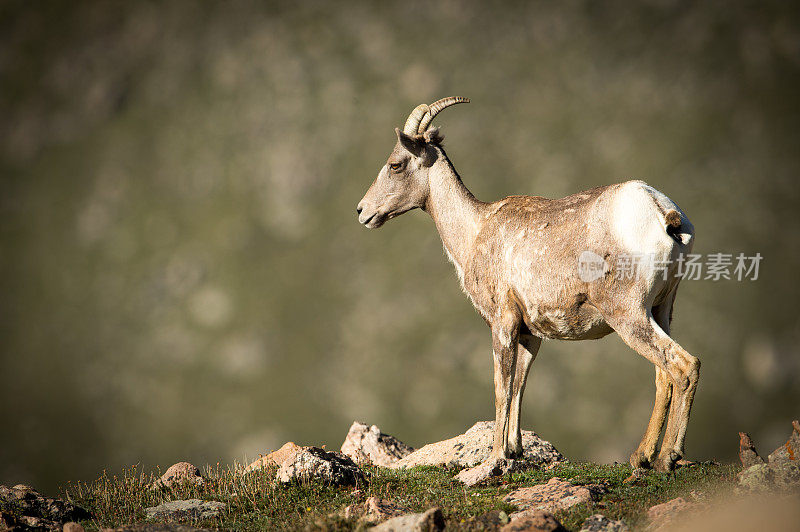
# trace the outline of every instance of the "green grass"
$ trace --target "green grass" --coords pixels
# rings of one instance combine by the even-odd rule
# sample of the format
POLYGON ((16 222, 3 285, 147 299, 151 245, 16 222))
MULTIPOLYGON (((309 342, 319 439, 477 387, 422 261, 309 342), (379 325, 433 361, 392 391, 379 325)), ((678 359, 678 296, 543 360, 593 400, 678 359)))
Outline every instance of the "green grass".
POLYGON ((64 490, 64 497, 94 513, 96 519, 83 524, 88 530, 144 521, 144 508, 169 500, 192 498, 222 501, 229 505, 226 513, 216 520, 193 524, 201 526, 228 528, 239 530, 292 529, 349 530, 365 527, 354 520, 346 520, 340 515, 345 506, 363 501, 372 495, 389 499, 414 511, 423 511, 433 506, 441 506, 448 529, 478 529, 498 522, 498 517, 513 512, 515 507, 503 501, 503 497, 515 488, 542 483, 556 476, 578 484, 604 484, 608 490, 599 501, 575 507, 555 515, 568 529, 577 530, 585 518, 599 512, 613 519, 624 519, 629 525, 642 526, 648 507, 678 496, 689 496, 691 492, 709 493, 730 482, 738 470, 735 466, 706 463, 680 469, 673 474, 651 473, 631 485, 623 481, 632 473, 628 465, 600 465, 589 463, 567 463, 547 471, 534 470, 512 473, 477 488, 467 488, 453 478, 457 470, 429 467, 399 471, 370 467, 363 468, 368 481, 356 487, 332 487, 312 480, 282 486, 274 482, 275 469, 267 469, 244 475, 234 468, 207 468, 204 474, 208 480, 204 486, 181 486, 168 491, 153 490, 149 487, 158 474, 144 474, 133 468, 116 477, 105 475, 94 482, 71 484, 64 490))

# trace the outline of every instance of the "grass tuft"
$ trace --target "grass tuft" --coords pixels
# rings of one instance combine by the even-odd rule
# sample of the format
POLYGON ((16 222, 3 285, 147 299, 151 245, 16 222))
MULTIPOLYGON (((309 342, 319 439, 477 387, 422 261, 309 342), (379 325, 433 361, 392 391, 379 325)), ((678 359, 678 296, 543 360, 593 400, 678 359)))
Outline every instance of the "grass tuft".
POLYGON ((595 513, 602 513, 611 519, 622 519, 635 527, 643 525, 648 507, 679 496, 690 497, 692 492, 708 493, 733 480, 738 467, 708 463, 680 469, 673 474, 650 473, 632 484, 623 482, 632 473, 629 465, 601 465, 589 463, 566 463, 549 470, 534 470, 510 473, 483 486, 468 488, 454 479, 457 470, 434 467, 419 467, 406 470, 391 470, 375 467, 363 467, 367 481, 354 487, 334 487, 315 481, 305 480, 285 485, 275 482, 276 467, 245 473, 240 465, 207 467, 203 473, 207 481, 202 485, 179 485, 167 490, 151 488, 159 474, 140 472, 136 466, 125 470, 118 476, 105 473, 97 480, 89 483, 72 483, 64 490, 63 497, 91 511, 95 517, 83 525, 90 530, 140 522, 145 519, 144 508, 172 500, 192 498, 221 501, 228 505, 227 510, 216 519, 184 524, 241 530, 346 530, 363 529, 365 525, 343 518, 342 511, 348 505, 364 502, 370 496, 385 498, 419 513, 435 505, 441 507, 449 530, 493 528, 517 509, 502 499, 513 489, 543 483, 556 476, 576 484, 602 484, 609 490, 596 502, 580 505, 559 513, 557 517, 568 529, 577 530, 585 518, 595 513))

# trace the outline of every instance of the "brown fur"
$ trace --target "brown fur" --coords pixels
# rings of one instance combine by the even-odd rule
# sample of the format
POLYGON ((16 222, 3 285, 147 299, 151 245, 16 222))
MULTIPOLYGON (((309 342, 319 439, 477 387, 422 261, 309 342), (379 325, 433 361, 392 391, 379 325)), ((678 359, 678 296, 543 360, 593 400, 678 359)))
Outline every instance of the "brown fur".
POLYGON ((681 223, 681 217, 679 213, 675 210, 671 210, 665 214, 665 218, 668 225, 674 228, 680 227, 681 223))

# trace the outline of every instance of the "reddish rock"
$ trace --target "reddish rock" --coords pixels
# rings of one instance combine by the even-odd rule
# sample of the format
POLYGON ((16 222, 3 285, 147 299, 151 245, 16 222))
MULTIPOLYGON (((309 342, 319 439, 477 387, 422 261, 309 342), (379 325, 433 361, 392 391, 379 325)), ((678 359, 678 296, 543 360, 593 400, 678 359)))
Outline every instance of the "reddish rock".
MULTIPOLYGON (((544 484, 528 487, 520 488, 507 495, 504 500, 519 507, 521 511, 530 510, 545 510, 551 512, 569 508, 575 505, 595 500, 605 491, 604 487, 599 485, 579 486, 574 485, 564 480, 554 477, 544 484)), ((516 512, 512 517, 520 516, 523 512, 516 512)))
POLYGON ((165 473, 161 477, 154 485, 154 487, 168 489, 176 485, 201 485, 205 482, 198 467, 188 462, 179 462, 169 467, 165 473))
POLYGON ((769 464, 772 465, 788 462, 800 462, 800 421, 796 420, 792 421, 793 430, 789 438, 785 444, 777 448, 769 455, 768 460, 769 464))
POLYGON ((738 490, 744 492, 754 492, 775 490, 792 492, 800 489, 800 423, 796 420, 791 423, 793 429, 786 443, 777 448, 770 454, 766 463, 756 454, 752 442, 746 434, 740 432, 740 456, 744 469, 739 474, 738 490))
POLYGON ((410 531, 419 532, 431 532, 443 530, 445 525, 442 513, 439 508, 434 507, 425 512, 408 514, 392 518, 370 529, 375 532, 406 532, 410 531))
POLYGON ((363 504, 354 504, 345 508, 343 514, 346 519, 356 519, 368 523, 377 523, 381 521, 408 513, 410 510, 391 501, 372 496, 368 498, 363 504))
POLYGON ((85 532, 84 527, 76 522, 68 522, 63 525, 62 532, 85 532))
POLYGON ((565 532, 568 530, 562 526, 551 513, 544 510, 529 510, 521 513, 500 529, 501 532, 521 532, 525 531, 538 532, 565 532))
POLYGON ((700 505, 692 503, 681 497, 679 497, 664 503, 652 506, 648 511, 649 529, 658 529, 668 527, 676 524, 676 520, 680 517, 684 516, 687 512, 698 509, 700 505))
POLYGON ((755 465, 764 463, 764 460, 759 455, 749 435, 743 432, 739 432, 740 441, 739 446, 739 458, 744 468, 748 468, 755 465))
POLYGON ((260 469, 266 467, 280 466, 288 459, 293 458, 295 454, 306 448, 297 445, 293 442, 287 442, 279 449, 261 457, 247 466, 244 472, 248 472, 260 469))

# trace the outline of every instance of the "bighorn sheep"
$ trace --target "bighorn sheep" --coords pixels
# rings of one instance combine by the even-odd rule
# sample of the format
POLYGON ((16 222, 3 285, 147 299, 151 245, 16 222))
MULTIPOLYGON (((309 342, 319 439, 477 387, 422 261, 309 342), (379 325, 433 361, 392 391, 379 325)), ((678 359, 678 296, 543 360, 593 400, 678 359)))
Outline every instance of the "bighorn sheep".
POLYGON ((390 219, 418 207, 431 215, 463 288, 492 331, 496 417, 491 460, 521 456, 520 408, 529 368, 544 338, 567 340, 597 339, 615 331, 630 347, 655 365, 656 399, 644 437, 630 459, 632 466, 671 470, 683 455, 686 429, 701 364, 669 336, 673 305, 680 278, 678 257, 691 251, 695 229, 673 200, 639 180, 596 188, 559 199, 515 195, 490 204, 477 200, 465 186, 442 148, 442 135, 429 124, 440 111, 452 105, 470 101, 460 97, 450 97, 414 109, 402 130, 396 128, 397 144, 357 208, 359 222, 370 228, 378 228, 390 219), (621 275, 621 265, 631 257, 649 257, 649 263, 641 264, 637 275, 621 275), (655 449, 666 418, 666 427, 658 458, 655 449), (596 267, 582 272, 585 260, 596 267))

